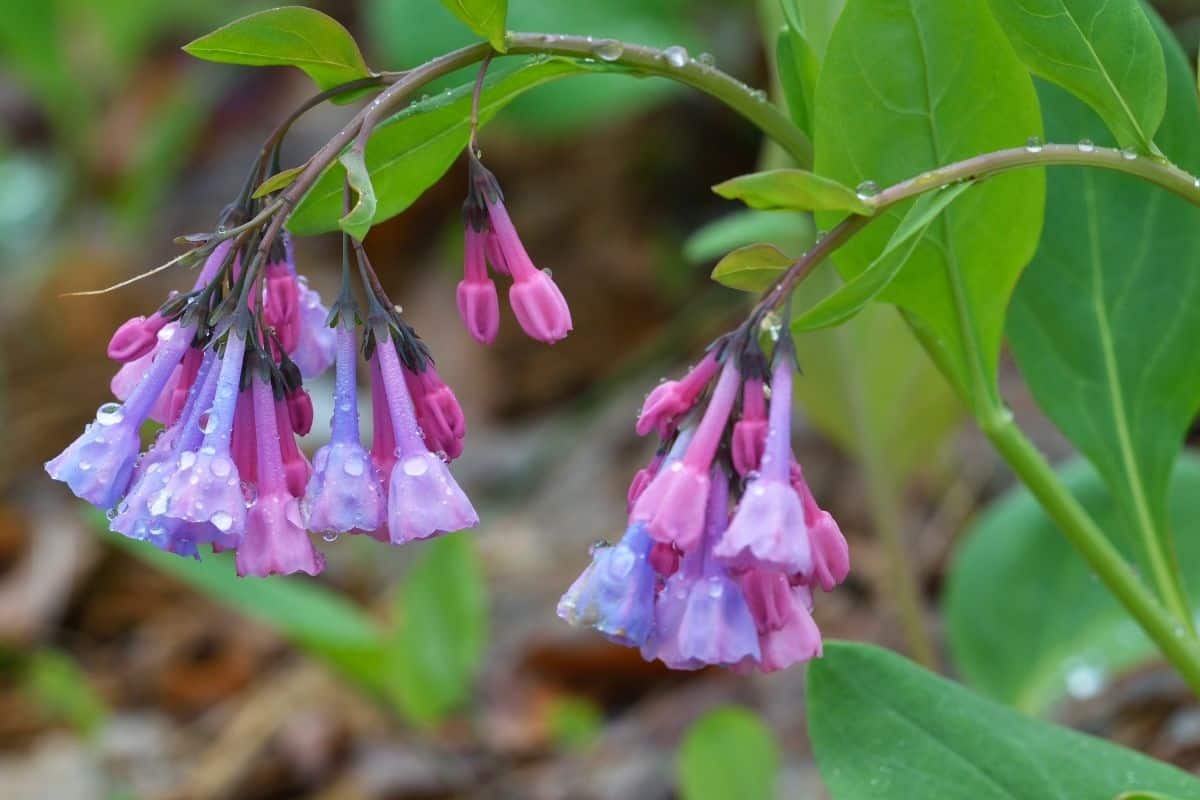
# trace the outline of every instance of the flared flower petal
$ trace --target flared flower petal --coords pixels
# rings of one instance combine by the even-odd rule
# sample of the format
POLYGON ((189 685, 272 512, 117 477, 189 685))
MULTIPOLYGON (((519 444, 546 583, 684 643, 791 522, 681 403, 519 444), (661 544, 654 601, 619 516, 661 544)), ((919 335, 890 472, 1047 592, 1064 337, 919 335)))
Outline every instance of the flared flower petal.
POLYGON ((438 456, 427 451, 404 456, 395 464, 390 477, 387 504, 387 516, 391 542, 396 545, 442 533, 456 531, 477 526, 479 519, 470 501, 451 475, 447 466, 438 456))
POLYGON ((618 644, 639 647, 647 640, 654 627, 654 605, 657 576, 647 559, 652 542, 641 525, 630 526, 617 546, 600 546, 593 549, 591 563, 562 597, 557 606, 557 615, 572 625, 591 627, 618 644))

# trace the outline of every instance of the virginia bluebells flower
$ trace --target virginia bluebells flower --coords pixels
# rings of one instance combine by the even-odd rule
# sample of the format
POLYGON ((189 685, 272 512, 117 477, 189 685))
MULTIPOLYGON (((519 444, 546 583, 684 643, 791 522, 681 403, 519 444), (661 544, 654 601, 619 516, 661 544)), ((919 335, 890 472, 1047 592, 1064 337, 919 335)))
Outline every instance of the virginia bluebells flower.
POLYGON ((642 525, 632 524, 617 545, 598 544, 592 548, 592 562, 559 601, 557 615, 571 624, 591 627, 618 644, 641 647, 653 631, 654 619, 654 601, 658 577, 648 558, 652 542, 642 525))

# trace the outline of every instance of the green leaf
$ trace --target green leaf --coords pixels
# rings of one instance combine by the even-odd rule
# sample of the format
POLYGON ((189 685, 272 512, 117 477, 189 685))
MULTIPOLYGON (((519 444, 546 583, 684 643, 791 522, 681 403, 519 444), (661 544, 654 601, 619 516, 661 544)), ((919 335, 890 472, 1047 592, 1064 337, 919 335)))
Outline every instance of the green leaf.
POLYGON ((730 706, 709 711, 693 723, 686 732, 680 747, 677 765, 679 787, 683 800, 725 800, 732 797, 741 800, 773 800, 776 796, 779 768, 779 753, 774 737, 757 715, 748 709, 730 706))
MULTIPOLYGON (((1157 542, 1170 570, 1170 529, 1166 517, 1166 486, 1185 433, 1200 404, 1200 271, 1200 209, 1128 176, 1079 168, 1050 172, 1045 234, 1037 256, 1017 288, 1007 327, 1017 362, 1040 407, 1101 472, 1125 514, 1115 533, 1124 538, 1157 542)), ((1160 143, 1185 170, 1200 170, 1200 113, 1187 60, 1163 26, 1169 81, 1168 107, 1159 135, 1160 143)), ((1048 133, 1055 138, 1089 136, 1103 144, 1106 138, 1103 123, 1083 104, 1057 87, 1042 85, 1048 133)), ((1149 549, 1141 555, 1148 571, 1152 568, 1149 549)))
MULTIPOLYGON (((365 161, 378 203, 370 224, 376 224, 403 211, 444 174, 468 143, 472 83, 416 104, 380 123, 366 146, 365 161)), ((490 72, 480 102, 480 123, 486 123, 505 105, 523 92, 563 77, 624 70, 609 65, 584 63, 563 59, 533 59, 508 73, 490 72)), ((309 235, 337 229, 342 213, 345 170, 340 163, 326 170, 301 202, 287 225, 297 235, 309 235)))
POLYGON ((396 696, 401 706, 411 718, 422 723, 435 722, 468 699, 485 650, 487 630, 487 601, 483 576, 473 541, 468 534, 441 536, 424 545, 424 551, 410 570, 398 595, 399 623, 390 647, 391 659, 396 668, 396 696))
POLYGON ((863 307, 887 287, 910 257, 923 236, 938 215, 972 184, 962 182, 939 192, 924 194, 913 204, 879 255, 869 267, 837 290, 793 319, 791 329, 795 332, 814 330, 838 324, 860 312, 863 307))
MULTIPOLYGON (((804 374, 794 382, 794 394, 812 425, 875 473, 882 475, 895 487, 905 487, 916 469, 928 469, 964 416, 962 405, 894 308, 873 302, 844 324, 795 337, 797 356, 804 374)), ((797 291, 795 302, 799 304, 827 295, 837 287, 837 277, 832 270, 818 269, 797 291)))
POLYGON ((1139 0, 989 0, 993 12, 1007 33, 1019 56, 1034 73, 1063 87, 1087 103, 1101 116, 1122 146, 1136 146, 1144 152, 1154 152, 1153 139, 1164 112, 1167 90, 1163 51, 1139 0))
POLYGON ((776 45, 776 62, 783 91, 792 119, 805 134, 811 137, 813 128, 814 102, 814 93, 820 66, 812 49, 805 37, 789 26, 784 27, 778 35, 776 45))
MULTIPOLYGON (((1037 103, 1029 75, 1016 58, 981 0, 849 0, 834 29, 817 86, 816 171, 847 186, 871 179, 883 187, 952 161, 1019 144, 1042 132, 1037 103)), ((1036 171, 1020 171, 987 180, 939 217, 880 299, 899 305, 925 325, 956 385, 977 387, 980 393, 995 393, 994 381, 1007 302, 1017 278, 1037 246, 1044 199, 1044 177, 1036 171)), ((840 271, 849 279, 864 271, 882 250, 907 210, 902 204, 872 222, 834 257, 840 271)), ((818 214, 818 224, 826 227, 837 220, 833 215, 818 214)))
POLYGON ((790 27, 804 36, 811 47, 817 62, 822 61, 835 24, 845 5, 847 0, 780 0, 786 18, 790 27))
MULTIPOLYGON (((948 641, 957 667, 967 682, 990 696, 1031 713, 1045 713, 1067 695, 1085 699, 1102 689, 1103 683, 1122 670, 1157 656, 1157 649, 1088 568, 1025 488, 1018 488, 997 499, 967 533, 955 555, 944 603, 948 641), (1047 602, 1047 598, 1070 598, 1070 602, 1047 602)), ((1171 487, 1170 515, 1180 533, 1181 554, 1188 569, 1185 582, 1194 591, 1200 591, 1200 458, 1188 455, 1178 462, 1171 487)), ((1065 484, 1105 531, 1121 527, 1122 512, 1107 486, 1087 462, 1077 461, 1060 470, 1065 484)), ((1115 542, 1127 553, 1132 549, 1126 542, 1115 542)))
POLYGON ((728 287, 753 292, 762 291, 792 263, 792 259, 771 244, 752 244, 733 251, 720 260, 711 273, 712 279, 728 287))
POLYGON ((829 641, 823 657, 809 665, 807 681, 809 732, 820 771, 833 800, 910 800, 917 797, 944 800, 1031 800, 1039 797, 1105 800, 1134 787, 1192 796, 1200 792, 1200 781, 1180 770, 1110 743, 1030 718, 978 696, 963 687, 925 671, 896 654, 866 645, 829 641))
POLYGON ((195 57, 214 62, 258 66, 293 66, 301 68, 322 90, 371 75, 353 38, 341 24, 319 11, 299 6, 286 6, 243 17, 189 43, 183 49, 195 57))
POLYGON ((506 32, 507 0, 442 0, 442 4, 473 31, 488 41, 498 51, 502 53, 507 50, 505 38, 506 32))
POLYGON ((725 198, 741 200, 749 207, 759 209, 784 209, 806 211, 845 211, 868 216, 874 213, 873 207, 857 195, 855 191, 837 182, 800 169, 779 169, 743 175, 712 186, 714 192, 725 198))
POLYGON ((1182 798, 1175 796, 1170 796, 1162 793, 1136 790, 1129 792, 1125 792, 1117 796, 1114 800, 1182 800, 1182 798))
POLYGON ((339 227, 361 242, 370 228, 377 209, 377 202, 373 186, 364 159, 363 152, 353 147, 340 155, 339 161, 345 169, 347 183, 356 195, 356 201, 352 208, 338 220, 339 227))
POLYGON ((745 209, 736 211, 707 224, 691 234, 684 244, 683 250, 685 259, 692 264, 701 263, 718 258, 732 250, 756 242, 771 241, 791 257, 797 257, 813 243, 815 231, 811 215, 786 211, 762 211, 745 209))
POLYGON ((290 185, 305 168, 307 164, 302 164, 281 171, 264 180, 253 192, 252 197, 260 198, 283 189, 290 185))
POLYGON ((182 558, 144 543, 113 534, 107 540, 218 601, 266 624, 307 652, 330 663, 366 688, 380 691, 389 682, 382 631, 366 613, 334 592, 307 578, 292 576, 285 578, 245 579, 237 577, 232 557, 227 555, 206 556, 201 562, 182 558))

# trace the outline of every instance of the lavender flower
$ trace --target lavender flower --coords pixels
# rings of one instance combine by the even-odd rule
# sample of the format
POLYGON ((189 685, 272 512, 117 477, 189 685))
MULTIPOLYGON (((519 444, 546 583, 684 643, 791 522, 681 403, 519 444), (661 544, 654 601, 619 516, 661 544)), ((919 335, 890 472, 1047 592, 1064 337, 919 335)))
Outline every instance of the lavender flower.
POLYGON ((317 451, 314 461, 315 468, 307 486, 303 504, 310 529, 321 532, 374 531, 382 525, 386 505, 379 478, 369 455, 361 444, 358 418, 356 373, 357 353, 353 323, 345 319, 337 327, 337 353, 333 416, 331 420, 331 442, 317 451))
POLYGON ((83 433, 57 457, 46 463, 45 468, 52 478, 65 482, 77 496, 99 507, 106 508, 113 506, 129 487, 140 446, 140 429, 190 344, 195 329, 188 326, 169 336, 157 353, 150 367, 122 405, 106 404, 98 410, 95 421, 87 425, 83 433))
POLYGON ((412 399, 409 394, 400 362, 389 330, 382 326, 376 333, 378 340, 375 351, 379 359, 381 385, 386 398, 396 446, 396 461, 389 476, 387 516, 391 542, 396 545, 478 525, 478 517, 469 500, 452 477, 444 461, 428 450, 418 424, 412 399))
POLYGON ((573 625, 591 627, 618 644, 636 647, 643 645, 653 630, 657 575, 647 559, 652 543, 643 526, 634 524, 629 527, 617 546, 593 546, 591 563, 561 598, 557 607, 558 616, 573 625))

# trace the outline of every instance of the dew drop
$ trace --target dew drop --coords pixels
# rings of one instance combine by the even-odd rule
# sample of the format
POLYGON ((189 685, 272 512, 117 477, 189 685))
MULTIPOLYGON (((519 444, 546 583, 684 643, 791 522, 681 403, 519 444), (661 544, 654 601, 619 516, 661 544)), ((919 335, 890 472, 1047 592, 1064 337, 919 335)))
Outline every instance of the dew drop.
POLYGON ((760 89, 750 92, 754 99, 760 102, 765 102, 767 99, 767 93, 763 90, 760 89))
POLYGON ((111 426, 120 423, 124 418, 122 406, 114 401, 101 405, 97 411, 96 420, 100 425, 107 426, 111 426))
POLYGON ((1026 151, 1033 154, 1040 153, 1044 147, 1043 143, 1040 137, 1036 136, 1032 136, 1027 139, 1025 147, 1026 151))
POLYGON ((150 513, 155 516, 160 516, 166 513, 168 503, 170 499, 170 495, 168 491, 164 490, 158 493, 150 505, 148 509, 150 513))
POLYGON ((226 458, 219 456, 213 459, 211 463, 211 470, 214 475, 220 478, 229 476, 232 470, 232 462, 226 458))
POLYGON ((778 341, 780 337, 782 329, 782 323, 779 314, 773 311, 764 316, 760 324, 761 330, 769 336, 772 341, 778 341))
POLYGON ((613 62, 619 59, 624 54, 623 45, 618 41, 611 39, 604 39, 595 43, 592 48, 592 52, 601 60, 607 62, 613 62))
POLYGON ((723 584, 719 577, 713 577, 709 578, 709 586, 707 591, 710 597, 715 598, 719 598, 723 594, 724 588, 723 584))
POLYGON ((330 531, 322 535, 323 542, 324 541, 331 544, 335 542, 340 538, 340 534, 338 532, 334 532, 330 531))
POLYGON ((1095 145, 1090 139, 1083 139, 1078 142, 1077 147, 1080 152, 1089 153, 1095 151, 1095 145))
POLYGON ((630 575, 636 562, 637 558, 631 549, 623 545, 615 548, 612 553, 609 562, 609 569, 613 577, 618 578, 624 578, 630 575))
POLYGON ((180 469, 188 469, 194 465, 197 459, 196 453, 191 451, 184 451, 179 458, 179 465, 180 469))
POLYGON ((1068 673, 1065 680, 1068 694, 1076 700, 1085 700, 1097 695, 1103 687, 1104 679, 1103 672, 1095 666, 1088 664, 1081 664, 1072 668, 1068 673))
POLYGON ((675 45, 667 48, 662 52, 668 64, 675 68, 682 68, 688 63, 689 59, 688 51, 683 46, 675 45))
POLYGON ((711 53, 703 52, 696 57, 696 61, 702 65, 707 67, 711 67, 715 65, 715 58, 711 53))
POLYGON ((105 513, 106 518, 110 521, 115 520, 119 513, 116 508, 109 508, 105 513))
POLYGON ((403 470, 407 475, 415 477, 423 475, 428 471, 429 465, 427 459, 421 456, 417 456, 408 459, 403 462, 403 470))
POLYGON ((856 194, 860 200, 868 200, 876 196, 880 190, 878 184, 872 180, 866 180, 859 184, 856 189, 856 194))
POLYGON ((358 455, 351 455, 345 462, 343 466, 344 472, 351 477, 358 477, 364 474, 365 468, 365 463, 362 457, 358 455))
POLYGON ((209 434, 215 431, 219 423, 219 419, 214 409, 211 408, 201 414, 198 422, 200 430, 205 434, 209 434))
POLYGON ((231 514, 223 510, 212 513, 209 522, 221 532, 225 532, 229 531, 233 523, 233 518, 231 514))
POLYGON ((1121 149, 1121 155, 1124 160, 1132 161, 1138 159, 1138 153, 1133 147, 1125 147, 1121 149))
POLYGON ((82 459, 79 463, 79 469, 85 472, 90 470, 92 466, 90 462, 82 459))
POLYGON ((598 551, 612 546, 611 543, 604 539, 598 539, 589 546, 589 555, 593 555, 598 551))

